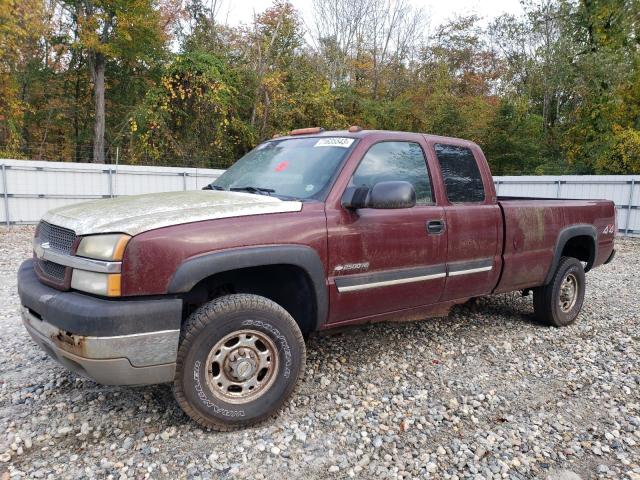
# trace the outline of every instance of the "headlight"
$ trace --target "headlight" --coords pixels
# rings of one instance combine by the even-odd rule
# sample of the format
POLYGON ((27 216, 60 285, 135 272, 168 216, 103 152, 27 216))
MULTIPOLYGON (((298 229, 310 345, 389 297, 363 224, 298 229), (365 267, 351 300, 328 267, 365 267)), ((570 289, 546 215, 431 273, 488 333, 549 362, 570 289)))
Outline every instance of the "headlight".
POLYGON ((71 287, 78 290, 104 296, 121 296, 121 274, 108 274, 75 269, 72 274, 71 287))
POLYGON ((104 235, 94 235, 85 237, 81 240, 75 255, 94 259, 109 261, 118 261, 122 260, 123 254, 127 243, 131 237, 123 234, 108 234, 104 235))

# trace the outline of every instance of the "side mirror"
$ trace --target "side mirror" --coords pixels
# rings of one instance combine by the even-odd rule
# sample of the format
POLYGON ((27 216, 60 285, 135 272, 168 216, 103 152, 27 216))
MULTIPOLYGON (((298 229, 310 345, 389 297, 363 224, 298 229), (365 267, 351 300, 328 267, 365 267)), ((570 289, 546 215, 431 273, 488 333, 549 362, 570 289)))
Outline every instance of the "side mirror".
POLYGON ((368 206, 375 209, 393 209, 410 208, 416 205, 416 195, 414 187, 411 183, 404 181, 384 181, 374 185, 369 195, 368 206))
POLYGON ((346 209, 352 210, 356 210, 362 208, 366 208, 368 205, 368 199, 370 191, 369 187, 361 186, 359 187, 351 186, 345 190, 341 202, 342 207, 346 209))

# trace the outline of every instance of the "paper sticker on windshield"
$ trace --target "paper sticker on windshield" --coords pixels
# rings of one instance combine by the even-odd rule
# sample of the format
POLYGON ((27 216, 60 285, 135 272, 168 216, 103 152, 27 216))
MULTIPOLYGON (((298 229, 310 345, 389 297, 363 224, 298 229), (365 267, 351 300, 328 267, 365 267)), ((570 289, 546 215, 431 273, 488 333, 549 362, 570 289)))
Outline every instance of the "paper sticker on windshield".
POLYGON ((346 148, 350 147, 354 140, 354 139, 350 138, 338 137, 330 137, 328 138, 322 138, 317 141, 314 147, 337 147, 346 148))

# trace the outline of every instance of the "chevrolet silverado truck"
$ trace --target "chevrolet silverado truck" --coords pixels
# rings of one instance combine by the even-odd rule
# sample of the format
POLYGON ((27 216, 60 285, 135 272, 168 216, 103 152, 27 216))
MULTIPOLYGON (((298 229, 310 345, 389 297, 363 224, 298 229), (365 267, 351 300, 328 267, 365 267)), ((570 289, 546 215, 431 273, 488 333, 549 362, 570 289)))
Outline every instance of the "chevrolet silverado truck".
POLYGON ((283 406, 302 377, 305 365, 305 340, 312 332, 366 322, 415 320, 446 315, 450 308, 475 297, 513 291, 533 292, 534 313, 541 322, 558 327, 569 325, 579 316, 585 293, 585 272, 612 260, 614 254, 615 212, 611 201, 509 198, 497 197, 489 167, 480 148, 470 141, 416 133, 370 131, 355 126, 346 131, 324 131, 318 128, 301 129, 260 144, 203 190, 140 195, 85 202, 48 211, 36 229, 32 259, 23 262, 17 276, 24 325, 36 343, 63 366, 103 384, 138 385, 172 382, 176 401, 191 418, 204 427, 227 430, 255 424, 273 416, 283 406))

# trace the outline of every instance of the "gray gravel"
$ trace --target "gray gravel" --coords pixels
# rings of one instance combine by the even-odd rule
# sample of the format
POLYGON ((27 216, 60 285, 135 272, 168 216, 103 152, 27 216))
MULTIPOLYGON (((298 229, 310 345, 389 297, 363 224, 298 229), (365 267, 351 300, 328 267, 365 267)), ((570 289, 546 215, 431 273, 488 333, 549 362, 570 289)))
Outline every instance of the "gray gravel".
POLYGON ((21 260, 30 255, 31 227, 0 230, 0 342, 0 480, 18 477, 49 478, 390 478, 536 478, 573 480, 593 478, 640 478, 640 241, 619 240, 616 261, 587 275, 588 291, 583 312, 577 324, 563 329, 546 328, 533 321, 531 299, 507 294, 455 309, 448 318, 407 324, 382 324, 352 329, 309 341, 307 377, 292 403, 277 419, 261 427, 232 433, 209 433, 197 427, 175 405, 169 387, 124 388, 101 386, 67 372, 35 347, 20 323, 14 275, 21 260))

